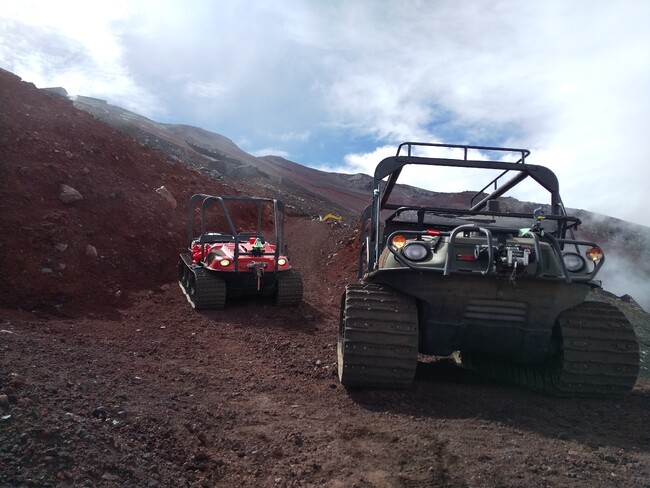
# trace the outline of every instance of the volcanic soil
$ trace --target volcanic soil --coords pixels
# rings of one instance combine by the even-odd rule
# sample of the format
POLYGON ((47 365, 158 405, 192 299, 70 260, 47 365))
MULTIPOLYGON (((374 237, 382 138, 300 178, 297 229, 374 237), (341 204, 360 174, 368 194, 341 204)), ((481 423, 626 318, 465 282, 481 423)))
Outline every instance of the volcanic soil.
POLYGON ((314 222, 295 210, 288 218, 286 240, 292 262, 302 274, 306 291, 302 305, 280 309, 267 300, 245 299, 229 301, 224 311, 194 312, 175 281, 177 255, 184 249, 188 199, 192 193, 275 195, 273 189, 236 182, 209 180, 75 109, 71 104, 0 71, 0 228, 2 232, 0 334, 0 486, 7 487, 284 487, 307 486, 344 487, 650 487, 650 382, 640 379, 632 392, 623 398, 602 400, 553 398, 483 379, 443 358, 421 359, 413 386, 405 390, 344 389, 337 380, 336 342, 341 294, 346 284, 355 280, 358 236, 356 225, 314 222), (60 199, 61 183, 75 188, 84 198, 67 204, 60 199), (164 185, 178 201, 176 207, 155 192, 164 185))

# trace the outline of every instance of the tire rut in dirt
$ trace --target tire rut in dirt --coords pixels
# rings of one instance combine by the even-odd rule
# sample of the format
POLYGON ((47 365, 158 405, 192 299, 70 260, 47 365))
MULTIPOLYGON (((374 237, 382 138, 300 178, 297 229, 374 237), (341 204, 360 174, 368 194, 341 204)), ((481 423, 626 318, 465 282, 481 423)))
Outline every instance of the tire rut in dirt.
POLYGON ((633 389, 639 372, 639 348, 633 328, 622 312, 612 305, 601 302, 585 302, 561 314, 558 318, 559 335, 557 339, 560 344, 558 353, 543 364, 530 364, 501 362, 478 356, 472 356, 462 361, 472 368, 498 381, 504 381, 522 386, 534 390, 559 396, 608 397, 624 395, 633 389))
POLYGON ((289 270, 278 274, 277 291, 275 303, 280 306, 293 306, 298 304, 302 301, 303 295, 303 282, 300 273, 294 269, 289 270))
POLYGON ((428 488, 433 487, 456 488, 466 488, 467 484, 463 481, 458 479, 453 475, 454 469, 449 453, 445 450, 444 446, 431 446, 426 455, 415 455, 397 477, 395 486, 406 488, 428 488))
POLYGON ((413 381, 417 365, 418 343, 418 320, 416 303, 414 299, 384 286, 372 284, 352 284, 347 286, 342 298, 341 317, 338 340, 338 355, 339 379, 344 386, 352 386, 400 388, 408 387, 413 381))
POLYGON ((179 284, 182 290, 192 307, 198 310, 204 310, 223 309, 225 305, 227 291, 226 284, 222 279, 203 268, 193 266, 190 254, 181 254, 178 266, 179 280, 179 284))

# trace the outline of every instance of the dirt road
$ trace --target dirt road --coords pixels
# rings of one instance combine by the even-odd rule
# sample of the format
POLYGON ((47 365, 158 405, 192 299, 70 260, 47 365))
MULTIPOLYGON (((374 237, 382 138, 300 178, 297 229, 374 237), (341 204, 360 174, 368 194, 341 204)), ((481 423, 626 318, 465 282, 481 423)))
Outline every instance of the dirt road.
POLYGON ((304 272, 306 296, 299 308, 276 308, 269 302, 242 300, 228 304, 225 311, 197 313, 191 309, 175 282, 129 296, 132 306, 107 314, 89 310, 81 317, 69 318, 3 310, 0 331, 0 486, 169 487, 195 486, 272 487, 315 486, 340 487, 611 487, 649 487, 650 479, 650 384, 641 380, 630 396, 619 400, 555 399, 485 380, 444 360, 419 363, 415 385, 406 391, 344 390, 336 378, 336 336, 338 321, 338 297, 345 284, 354 278, 351 263, 354 230, 309 221, 290 224, 287 240, 295 265, 304 272))

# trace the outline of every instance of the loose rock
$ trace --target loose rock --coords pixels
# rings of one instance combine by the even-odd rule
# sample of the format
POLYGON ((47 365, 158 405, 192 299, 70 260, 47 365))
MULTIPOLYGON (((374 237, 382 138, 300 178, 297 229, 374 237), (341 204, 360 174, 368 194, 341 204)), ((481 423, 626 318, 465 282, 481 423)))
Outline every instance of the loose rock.
POLYGON ((169 203, 171 207, 175 209, 177 206, 177 202, 173 195, 171 193, 165 186, 161 186, 161 187, 156 189, 155 192, 164 198, 169 203))
POLYGON ((61 184, 59 188, 59 192, 58 196, 61 201, 65 203, 70 204, 83 199, 83 196, 75 189, 65 184, 61 184))
POLYGON ((87 245, 86 248, 86 254, 88 257, 97 258, 98 254, 96 249, 95 247, 91 245, 87 245))

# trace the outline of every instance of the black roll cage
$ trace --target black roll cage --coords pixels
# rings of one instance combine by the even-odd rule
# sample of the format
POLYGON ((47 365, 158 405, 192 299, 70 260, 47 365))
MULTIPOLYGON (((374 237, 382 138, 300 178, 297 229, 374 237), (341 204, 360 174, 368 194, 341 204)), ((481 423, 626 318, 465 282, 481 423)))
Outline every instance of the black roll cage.
POLYGON ((190 199, 188 217, 188 248, 191 249, 193 241, 198 240, 201 248, 201 262, 204 258, 204 244, 218 242, 234 242, 234 272, 239 273, 238 259, 240 255, 248 255, 253 253, 240 252, 239 243, 251 237, 251 232, 238 233, 227 207, 227 202, 233 201, 254 204, 257 210, 257 220, 255 236, 261 238, 262 210, 265 205, 272 205, 275 243, 275 251, 271 253, 262 253, 261 255, 271 255, 275 257, 275 268, 271 271, 278 272, 278 259, 283 248, 286 213, 284 204, 279 200, 268 198, 233 196, 216 196, 204 194, 194 194, 190 199), (230 230, 230 234, 206 233, 206 211, 215 204, 219 204, 230 230), (194 236, 194 212, 200 201, 201 209, 201 232, 198 239, 194 236))
MULTIPOLYGON (((533 220, 533 215, 524 213, 509 213, 491 210, 488 205, 489 201, 497 199, 526 179, 531 178, 551 194, 550 210, 545 213, 545 220, 556 222, 556 230, 545 231, 545 236, 556 252, 561 252, 565 245, 587 245, 596 246, 595 243, 575 240, 573 232, 581 222, 577 217, 568 217, 560 196, 558 179, 551 170, 543 166, 529 164, 525 161, 531 152, 526 149, 437 143, 405 142, 399 145, 395 156, 385 158, 377 166, 374 173, 372 202, 363 210, 361 218, 361 245, 358 278, 362 278, 364 273, 378 270, 378 258, 387 239, 381 240, 381 215, 384 210, 394 211, 386 220, 386 224, 391 223, 401 213, 408 210, 417 212, 418 218, 417 228, 405 232, 415 235, 422 235, 425 229, 424 214, 452 214, 456 217, 471 216, 509 217, 533 220), (403 169, 407 164, 462 168, 496 169, 502 171, 471 198, 469 209, 422 206, 401 206, 388 203, 389 198, 403 169), (415 156, 413 148, 462 149, 463 158, 415 156), (485 160, 469 159, 469 151, 479 151, 490 158, 485 160), (508 162, 495 158, 516 154, 515 161, 508 162), (512 177, 506 181, 500 181, 510 173, 512 177), (493 186, 490 193, 485 197, 485 191, 493 186), (571 239, 566 239, 567 232, 571 232, 571 239), (367 265, 364 270, 364 253, 367 265)), ((492 238, 492 232, 480 226, 449 226, 445 235, 449 237, 452 248, 456 236, 463 227, 467 230, 471 228, 485 235, 489 243, 492 238)), ((398 258, 404 265, 424 271, 443 271, 446 276, 453 270, 450 261, 440 270, 414 265, 398 258)), ((563 273, 561 279, 570 283, 572 280, 562 260, 560 260, 563 273)), ((589 277, 582 280, 592 280, 604 262, 604 256, 589 277)), ((499 229, 499 232, 512 232, 514 229, 499 229)), ((534 236, 535 247, 539 246, 538 238, 534 236)))

